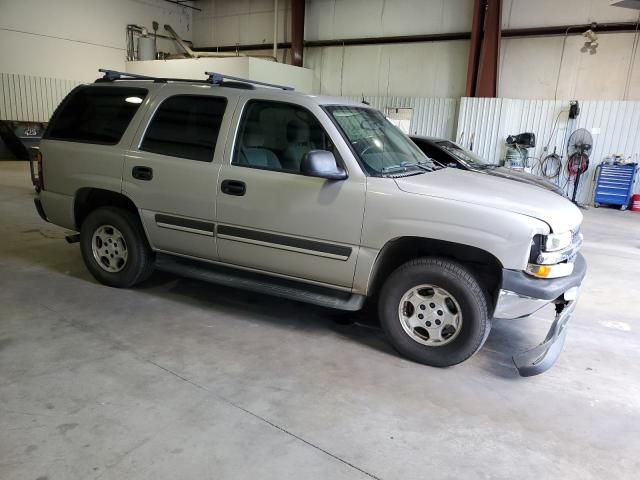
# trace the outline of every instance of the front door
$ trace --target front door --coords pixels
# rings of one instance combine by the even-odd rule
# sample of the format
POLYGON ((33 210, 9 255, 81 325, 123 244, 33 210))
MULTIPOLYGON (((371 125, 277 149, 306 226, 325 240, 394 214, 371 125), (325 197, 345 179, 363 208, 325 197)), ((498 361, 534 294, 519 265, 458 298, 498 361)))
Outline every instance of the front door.
POLYGON ((316 112, 298 105, 266 100, 248 100, 244 106, 236 139, 228 143, 228 160, 223 163, 218 181, 217 198, 217 240, 219 256, 223 262, 279 274, 290 277, 348 288, 352 286, 361 233, 365 198, 365 176, 352 168, 346 180, 334 181, 300 175, 300 164, 305 154, 311 149, 332 151, 341 163, 339 151, 346 152, 346 145, 336 146, 341 141, 334 126, 316 105, 316 112))
POLYGON ((220 96, 193 95, 191 87, 185 87, 184 94, 172 89, 171 95, 157 96, 149 109, 148 117, 125 157, 123 176, 123 192, 130 197, 140 210, 144 227, 154 249, 217 261, 214 233, 215 205, 215 189, 220 163, 214 161, 216 146, 220 142, 219 156, 224 149, 224 138, 219 142, 221 127, 229 123, 232 113, 224 114, 228 110, 234 110, 228 105, 230 99, 220 96))

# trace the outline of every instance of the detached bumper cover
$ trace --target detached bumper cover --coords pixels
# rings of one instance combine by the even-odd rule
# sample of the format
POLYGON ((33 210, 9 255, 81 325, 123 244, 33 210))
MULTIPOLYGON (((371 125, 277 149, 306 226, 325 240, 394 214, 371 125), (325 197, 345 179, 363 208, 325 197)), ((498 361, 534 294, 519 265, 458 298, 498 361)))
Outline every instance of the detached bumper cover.
POLYGON ((542 373, 550 368, 555 363, 561 352, 565 341, 567 324, 575 308, 579 289, 587 270, 586 261, 582 255, 578 254, 576 258, 573 273, 566 277, 555 279, 538 279, 521 272, 504 270, 502 287, 494 313, 494 318, 507 319, 521 318, 532 314, 546 305, 552 302, 556 304, 556 317, 544 341, 537 346, 524 352, 514 355, 513 360, 518 371, 521 376, 532 376, 542 373))
POLYGON ((565 305, 561 312, 556 314, 556 317, 544 341, 537 346, 531 349, 513 356, 513 361, 520 375, 524 377, 537 375, 544 372, 553 366, 558 358, 563 348, 567 331, 566 325, 576 305, 576 301, 572 301, 565 305))

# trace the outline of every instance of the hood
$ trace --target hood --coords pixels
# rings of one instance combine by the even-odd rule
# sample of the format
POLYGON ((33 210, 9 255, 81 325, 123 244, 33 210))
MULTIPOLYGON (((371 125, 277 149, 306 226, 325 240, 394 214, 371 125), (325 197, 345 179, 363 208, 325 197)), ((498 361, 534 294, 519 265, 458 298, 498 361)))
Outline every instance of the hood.
POLYGON ((564 194, 561 188, 555 184, 545 179, 527 172, 519 171, 504 167, 496 167, 482 170, 482 173, 487 173, 487 174, 522 182, 537 186, 551 191, 564 196, 564 194))
POLYGON ((562 232, 573 229, 582 222, 582 214, 578 208, 565 198, 550 191, 529 184, 489 175, 479 175, 475 172, 449 168, 444 168, 433 172, 394 179, 400 189, 408 193, 447 199, 513 212, 539 219, 547 223, 554 232, 562 232))

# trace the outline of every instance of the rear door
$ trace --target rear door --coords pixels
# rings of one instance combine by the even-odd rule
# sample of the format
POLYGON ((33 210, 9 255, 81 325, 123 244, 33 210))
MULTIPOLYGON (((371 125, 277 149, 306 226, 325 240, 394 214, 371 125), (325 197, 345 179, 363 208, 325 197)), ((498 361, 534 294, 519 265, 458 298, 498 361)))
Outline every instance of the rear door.
POLYGON ((162 251, 213 260, 217 259, 214 231, 216 182, 228 126, 233 112, 235 99, 222 94, 209 96, 201 89, 211 87, 179 86, 174 84, 169 88, 163 88, 153 100, 130 149, 126 152, 123 173, 123 192, 132 199, 140 211, 143 224, 153 248, 162 251))

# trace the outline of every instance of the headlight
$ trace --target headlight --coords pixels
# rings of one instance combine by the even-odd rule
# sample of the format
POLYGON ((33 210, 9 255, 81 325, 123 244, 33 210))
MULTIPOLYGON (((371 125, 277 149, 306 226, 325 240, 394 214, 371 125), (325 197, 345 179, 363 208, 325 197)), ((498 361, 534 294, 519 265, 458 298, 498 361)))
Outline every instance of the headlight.
POLYGON ((540 278, 557 278, 567 276, 571 274, 573 270, 573 261, 582 244, 582 234, 579 229, 575 232, 570 231, 559 234, 539 235, 534 236, 529 259, 525 272, 533 276, 540 278))
POLYGON ((551 252, 561 250, 567 248, 571 245, 573 235, 571 231, 569 231, 559 234, 551 234, 547 235, 544 239, 544 246, 543 250, 547 252, 551 252))

